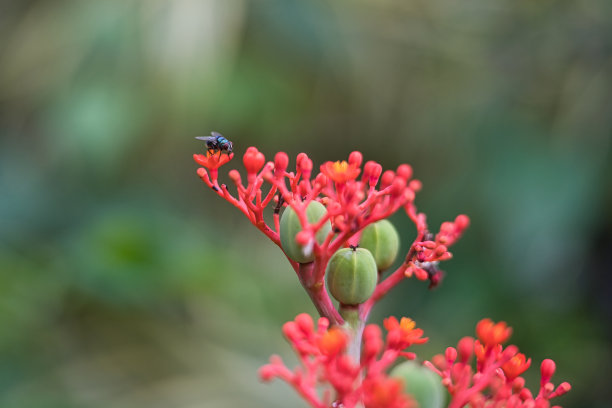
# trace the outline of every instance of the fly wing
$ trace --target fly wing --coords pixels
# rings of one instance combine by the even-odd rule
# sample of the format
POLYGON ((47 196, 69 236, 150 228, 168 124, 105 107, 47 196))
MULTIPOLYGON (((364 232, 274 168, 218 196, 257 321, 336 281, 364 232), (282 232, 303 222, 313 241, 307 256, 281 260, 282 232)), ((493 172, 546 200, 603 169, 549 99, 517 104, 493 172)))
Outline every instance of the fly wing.
POLYGON ((197 138, 195 139, 201 140, 207 142, 212 139, 213 139, 212 137, 208 136, 198 136, 194 138, 197 138))

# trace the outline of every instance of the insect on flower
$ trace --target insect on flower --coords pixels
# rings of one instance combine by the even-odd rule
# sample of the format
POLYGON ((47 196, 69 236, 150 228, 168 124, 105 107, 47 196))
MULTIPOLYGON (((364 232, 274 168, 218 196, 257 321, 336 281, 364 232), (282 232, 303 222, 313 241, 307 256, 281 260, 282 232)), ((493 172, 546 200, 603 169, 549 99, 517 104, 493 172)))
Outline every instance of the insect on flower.
POLYGON ((227 139, 219 133, 213 131, 210 136, 199 136, 195 139, 201 140, 205 142, 209 153, 214 153, 219 152, 219 154, 223 153, 230 154, 233 150, 233 146, 232 142, 227 139))

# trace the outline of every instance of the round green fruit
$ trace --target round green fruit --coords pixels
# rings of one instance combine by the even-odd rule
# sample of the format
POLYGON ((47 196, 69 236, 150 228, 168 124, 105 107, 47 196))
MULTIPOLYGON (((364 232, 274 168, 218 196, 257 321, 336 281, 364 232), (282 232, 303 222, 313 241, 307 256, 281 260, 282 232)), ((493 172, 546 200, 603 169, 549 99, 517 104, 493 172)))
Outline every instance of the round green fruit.
POLYGON ((442 384, 439 376, 427 368, 413 361, 405 361, 394 368, 390 373, 391 377, 400 378, 403 382, 404 391, 409 394, 417 401, 419 408, 443 408, 445 401, 445 396, 446 392, 442 384))
POLYGON ((378 270, 383 271, 390 267, 396 259, 399 249, 399 236, 393 224, 387 220, 382 220, 375 223, 368 225, 362 232, 359 245, 362 248, 368 249, 374 257, 378 270))
MULTIPOLYGON (((289 258, 299 263, 308 263, 314 261, 314 254, 311 249, 306 248, 296 242, 296 234, 303 230, 295 210, 289 206, 284 210, 280 220, 280 233, 281 247, 289 258)), ((306 210, 306 215, 309 223, 316 223, 325 215, 327 211, 324 205, 316 201, 311 201, 306 210)), ((315 239, 319 244, 323 243, 328 234, 331 230, 331 223, 327 220, 315 235, 315 239)))
POLYGON ((362 303, 368 299, 372 294, 376 286, 378 277, 376 263, 374 258, 368 250, 363 248, 344 248, 337 251, 330 259, 326 269, 327 282, 329 290, 333 297, 341 303, 349 305, 354 305, 362 303))

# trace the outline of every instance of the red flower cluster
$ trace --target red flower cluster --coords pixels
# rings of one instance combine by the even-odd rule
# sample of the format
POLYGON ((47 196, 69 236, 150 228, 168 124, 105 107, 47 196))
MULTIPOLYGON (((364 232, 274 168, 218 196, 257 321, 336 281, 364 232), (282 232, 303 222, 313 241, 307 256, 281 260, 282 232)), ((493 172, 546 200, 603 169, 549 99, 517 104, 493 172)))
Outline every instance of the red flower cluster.
MULTIPOLYGON (((231 169, 229 176, 237 191, 232 195, 225 184, 218 183, 218 168, 232 160, 233 156, 216 152, 194 155, 195 161, 202 166, 197 172, 201 179, 220 196, 240 210, 257 228, 282 249, 280 235, 280 212, 283 207, 290 206, 301 226, 294 242, 306 248, 311 256, 297 262, 286 256, 321 316, 316 327, 310 315, 302 314, 284 325, 283 331, 299 358, 301 366, 293 370, 286 367, 280 357, 274 355, 259 373, 263 381, 280 378, 291 384, 313 408, 335 407, 350 408, 364 405, 368 408, 413 408, 415 402, 404 393, 401 381, 387 376, 387 370, 400 357, 415 359, 415 354, 405 350, 412 345, 424 343, 427 339, 411 319, 390 317, 383 322, 388 334, 383 341, 382 329, 375 325, 364 325, 373 306, 403 279, 413 277, 430 281, 430 288, 438 285, 443 275, 437 264, 453 257, 448 248, 458 240, 469 225, 469 217, 460 214, 451 222, 444 222, 437 233, 429 232, 425 214, 418 212, 414 203, 415 195, 421 188, 421 182, 412 178, 412 168, 406 164, 384 172, 381 165, 373 161, 363 162, 362 153, 352 151, 347 161, 327 162, 320 166, 320 172, 313 174, 313 162, 305 153, 297 155, 295 170, 289 171, 289 157, 281 151, 270 162, 254 147, 249 147, 242 158, 246 173, 246 185, 239 171, 231 169), (375 289, 369 298, 360 304, 334 305, 326 289, 325 272, 330 259, 340 248, 357 245, 364 228, 391 215, 402 208, 416 227, 416 236, 401 265, 385 277, 378 271, 375 289), (325 207, 324 215, 315 222, 309 221, 307 209, 314 200, 325 207), (272 226, 263 216, 269 206, 272 213, 272 226), (325 230, 322 238, 317 235, 325 230)), ((566 392, 571 388, 566 381, 556 388, 550 381, 556 367, 552 360, 544 360, 541 366, 541 383, 539 392, 535 396, 527 389, 521 375, 532 363, 514 346, 502 347, 513 331, 503 322, 495 323, 486 318, 477 324, 477 340, 469 336, 461 339, 456 348, 451 347, 425 364, 441 377, 452 398, 449 407, 550 408, 549 400, 566 392), (475 369, 470 363, 475 355, 475 369)))
POLYGON ((525 387, 525 381, 520 375, 528 369, 532 359, 526 359, 525 355, 519 352, 516 346, 510 345, 504 349, 502 345, 510 336, 512 331, 505 322, 493 323, 489 318, 479 322, 476 329, 478 341, 471 337, 466 337, 460 340, 456 348, 448 347, 444 355, 435 355, 431 362, 424 363, 442 377, 442 381, 452 396, 449 408, 455 408, 469 405, 475 408, 485 407, 526 408, 550 408, 550 399, 564 394, 572 388, 568 382, 561 383, 556 389, 550 380, 556 368, 553 360, 547 359, 541 363, 541 381, 539 393, 535 397, 530 390, 525 387), (472 367, 470 361, 475 354, 476 360, 476 371, 472 367))
POLYGON ((236 196, 232 195, 225 184, 219 185, 217 169, 234 157, 218 154, 194 155, 196 162, 207 168, 198 168, 198 174, 207 185, 245 214, 249 220, 269 238, 280 247, 279 227, 280 211, 283 206, 291 206, 298 216, 303 229, 297 236, 297 241, 311 248, 316 258, 311 264, 300 264, 288 259, 322 316, 329 318, 332 323, 343 323, 343 319, 334 307, 325 289, 325 270, 330 257, 339 249, 356 243, 363 228, 375 222, 386 218, 403 208, 416 226, 417 232, 416 237, 402 265, 379 283, 371 298, 360 307, 361 320, 366 320, 373 305, 404 278, 414 275, 419 279, 431 281, 430 287, 437 285, 443 275, 437 268, 437 263, 452 257, 448 249, 458 239, 470 223, 466 215, 459 215, 454 222, 444 222, 435 237, 428 229, 425 214, 417 212, 414 202, 415 195, 421 188, 421 182, 412 178, 412 168, 406 164, 400 165, 395 171, 389 170, 384 172, 381 165, 373 161, 365 162, 362 170, 363 157, 360 152, 352 152, 347 161, 327 162, 321 165, 319 174, 313 174, 313 162, 304 152, 297 155, 295 171, 288 171, 289 159, 286 153, 280 152, 276 154, 273 162, 266 162, 263 154, 254 147, 249 147, 243 156, 247 185, 243 183, 240 173, 236 170, 231 170, 228 175, 236 187, 236 196), (325 205, 327 214, 315 223, 309 223, 306 213, 309 204, 316 200, 325 205), (332 224, 332 229, 322 243, 317 242, 315 235, 329 220, 332 224), (273 225, 267 225, 263 211, 272 204, 273 210, 273 225), (269 186, 266 191, 263 184, 267 182, 269 186))
POLYGON ((400 323, 393 317, 386 320, 385 325, 388 331, 386 343, 384 342, 380 328, 375 325, 369 325, 365 328, 363 338, 363 354, 359 363, 346 354, 349 338, 346 332, 336 326, 330 328, 328 319, 320 318, 315 330, 313 319, 308 314, 301 314, 283 326, 283 331, 299 358, 302 366, 292 370, 288 369, 278 356, 272 356, 269 363, 261 368, 259 372, 261 378, 265 381, 278 377, 290 384, 314 407, 323 408, 331 406, 354 407, 363 402, 367 408, 409 408, 414 406, 413 402, 402 390, 401 381, 387 377, 386 370, 401 356, 414 359, 414 354, 403 351, 411 345, 424 343, 428 340, 422 337, 422 330, 414 328, 414 321, 403 317, 400 323), (320 393, 316 387, 327 383, 331 388, 320 393))

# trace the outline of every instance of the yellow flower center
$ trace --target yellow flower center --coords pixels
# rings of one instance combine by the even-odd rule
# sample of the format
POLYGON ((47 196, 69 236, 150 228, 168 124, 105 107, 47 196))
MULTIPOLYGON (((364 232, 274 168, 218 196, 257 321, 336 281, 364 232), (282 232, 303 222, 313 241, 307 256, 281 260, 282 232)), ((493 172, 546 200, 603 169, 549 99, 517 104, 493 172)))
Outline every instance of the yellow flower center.
POLYGON ((335 161, 337 162, 333 163, 333 171, 337 173, 343 173, 347 172, 349 168, 349 163, 348 165, 347 161, 335 161))

